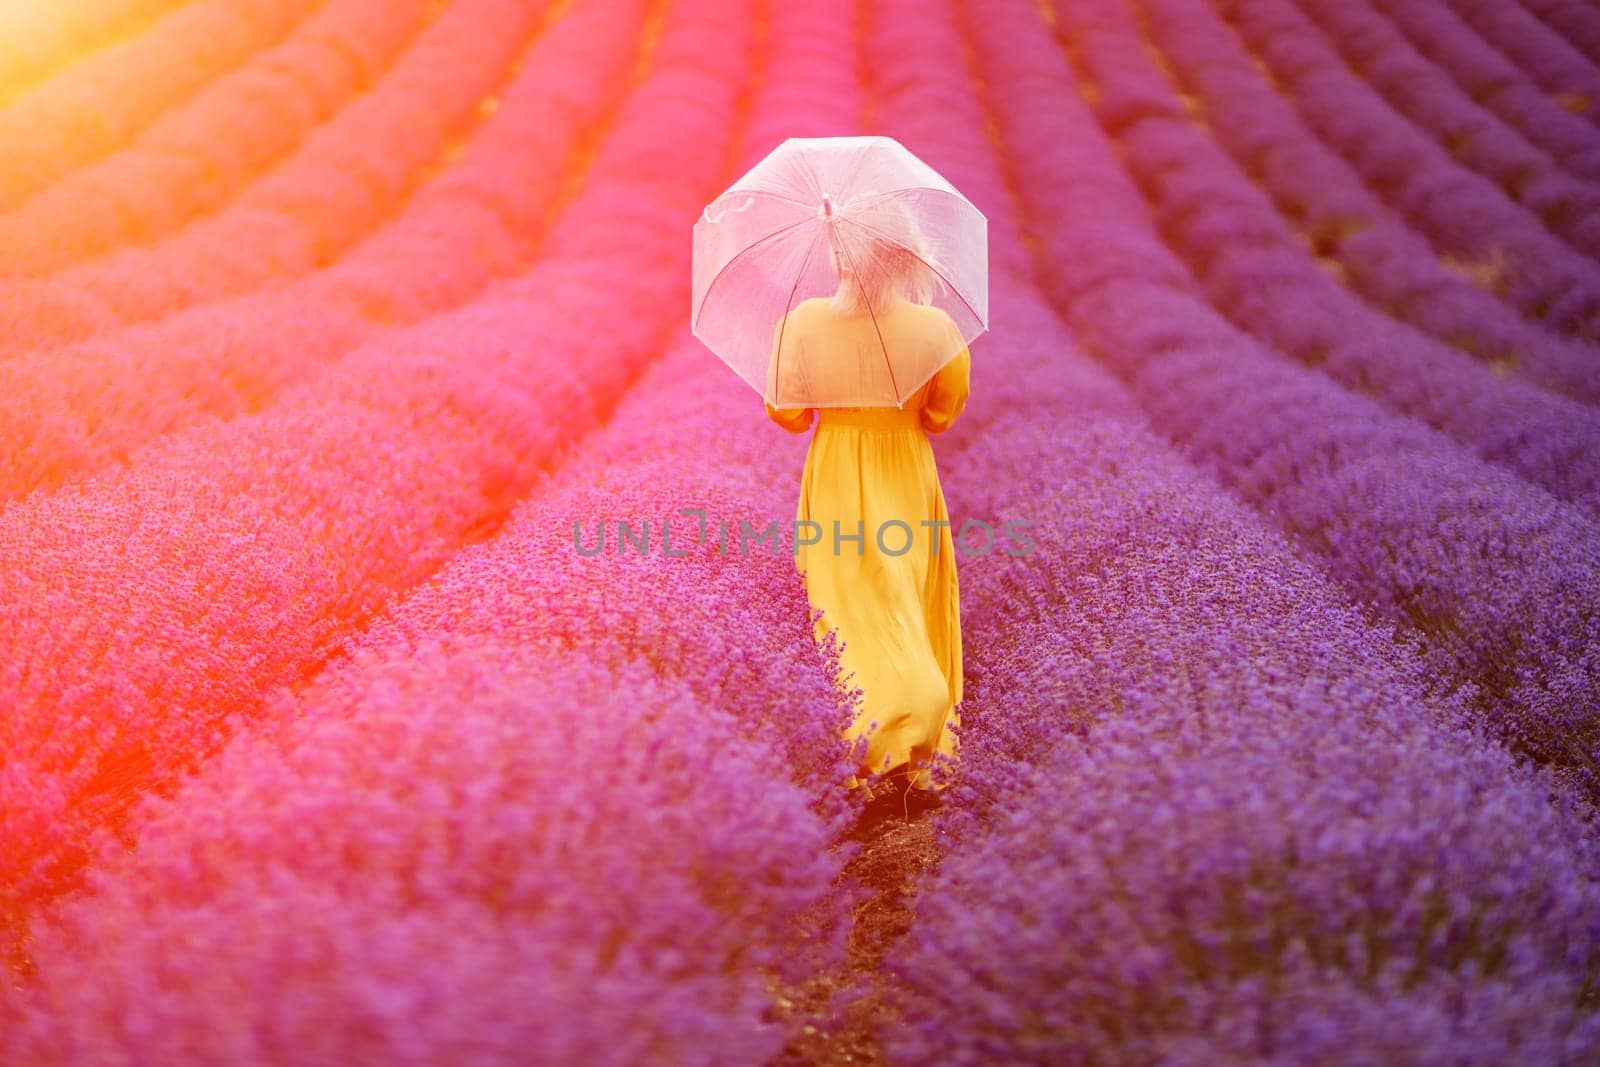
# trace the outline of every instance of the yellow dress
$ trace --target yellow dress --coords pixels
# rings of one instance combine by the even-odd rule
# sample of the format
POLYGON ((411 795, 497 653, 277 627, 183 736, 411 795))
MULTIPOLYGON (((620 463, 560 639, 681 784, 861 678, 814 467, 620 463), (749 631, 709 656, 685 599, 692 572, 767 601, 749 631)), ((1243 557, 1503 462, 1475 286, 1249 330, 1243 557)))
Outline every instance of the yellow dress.
POLYGON ((804 432, 817 422, 803 468, 796 518, 797 568, 803 576, 811 605, 822 611, 814 633, 819 642, 831 627, 839 631, 842 688, 863 690, 857 716, 843 738, 869 737, 866 758, 848 784, 859 787, 867 774, 906 767, 914 786, 936 788, 928 769, 935 751, 956 758, 959 713, 963 684, 959 596, 954 537, 928 434, 945 432, 962 412, 970 390, 970 355, 952 318, 938 307, 904 302, 879 317, 836 315, 822 298, 802 302, 774 332, 775 354, 782 334, 782 359, 774 359, 768 386, 781 374, 806 379, 800 391, 783 394, 822 397, 843 382, 827 368, 845 367, 850 384, 862 384, 863 372, 849 353, 921 346, 929 353, 960 351, 917 390, 902 407, 765 407, 769 418, 793 433, 804 432))

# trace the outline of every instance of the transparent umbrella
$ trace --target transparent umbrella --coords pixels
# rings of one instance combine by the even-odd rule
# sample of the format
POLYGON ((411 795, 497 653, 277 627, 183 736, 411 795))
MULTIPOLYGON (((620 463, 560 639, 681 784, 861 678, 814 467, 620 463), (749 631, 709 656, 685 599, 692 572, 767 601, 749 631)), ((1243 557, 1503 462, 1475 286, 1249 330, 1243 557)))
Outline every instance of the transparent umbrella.
POLYGON ((882 135, 787 139, 714 200, 693 227, 691 331, 774 408, 898 406, 987 328, 987 219, 945 179, 896 140, 882 135), (836 316, 854 317, 863 328, 808 336, 796 311, 808 301, 836 316), (887 330, 888 315, 924 315, 933 329, 887 330))

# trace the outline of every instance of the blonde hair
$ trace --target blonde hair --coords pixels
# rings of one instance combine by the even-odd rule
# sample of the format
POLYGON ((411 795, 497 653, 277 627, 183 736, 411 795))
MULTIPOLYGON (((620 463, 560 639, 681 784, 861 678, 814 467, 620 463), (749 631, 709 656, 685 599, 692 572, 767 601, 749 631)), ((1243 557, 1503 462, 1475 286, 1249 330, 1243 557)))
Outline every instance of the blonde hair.
POLYGON ((827 226, 828 239, 841 267, 839 287, 829 304, 839 314, 884 313, 899 296, 918 304, 929 304, 945 283, 932 264, 938 261, 929 242, 904 202, 885 197, 827 226))

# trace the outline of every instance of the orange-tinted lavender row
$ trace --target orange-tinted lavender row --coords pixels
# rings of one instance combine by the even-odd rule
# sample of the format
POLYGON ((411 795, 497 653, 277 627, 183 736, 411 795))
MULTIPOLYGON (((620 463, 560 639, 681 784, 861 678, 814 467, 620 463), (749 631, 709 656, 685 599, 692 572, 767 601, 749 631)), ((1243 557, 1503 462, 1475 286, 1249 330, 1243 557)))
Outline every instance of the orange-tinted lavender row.
POLYGON ((159 118, 107 158, 66 172, 44 159, 15 158, 10 165, 38 181, 38 192, 0 215, 0 246, 10 250, 0 276, 38 275, 96 256, 122 245, 150 243, 214 211, 378 79, 427 22, 427 0, 332 0, 300 24, 280 45, 259 52, 159 118))
POLYGON ((8 149, 8 165, 0 174, 0 207, 10 209, 66 172, 126 146, 170 108, 180 105, 213 81, 284 38, 325 0, 195 0, 180 6, 133 35, 90 54, 25 92, 0 112, 0 140, 8 149))
POLYGON ((655 71, 602 147, 578 197, 551 230, 549 257, 471 304, 377 339, 285 391, 261 411, 164 438, 129 469, 26 502, 0 515, 0 542, 10 563, 0 580, 0 613, 14 653, 0 668, 6 704, 26 710, 5 720, 6 771, 0 897, 13 924, 75 880, 89 832, 119 815, 140 791, 166 781, 204 754, 273 689, 313 673, 336 639, 502 519, 515 500, 584 436, 631 378, 658 353, 689 273, 680 225, 727 175, 725 146, 736 131, 736 91, 751 78, 748 12, 719 5, 672 17, 654 53, 655 71), (692 159, 678 160, 679 144, 703 146, 692 159))
MULTIPOLYGON (((536 25, 541 8, 518 0, 474 0, 447 10, 374 88, 314 130, 295 150, 242 189, 223 211, 202 217, 150 246, 132 245, 37 279, 12 279, 0 284, 0 314, 16 323, 4 341, 6 352, 36 352, 127 324, 152 320, 203 302, 284 283, 328 265, 389 220, 480 115, 486 98, 502 86, 505 72, 536 25)), ((143 218, 141 207, 129 204, 131 219, 143 218)), ((157 205, 151 212, 184 213, 157 205)))
POLYGON ((168 9, 179 5, 184 0, 102 0, 88 5, 13 3, 0 10, 0 104, 5 104, 53 74, 97 50, 113 46, 117 41, 139 36, 168 9))
MULTIPOLYGON (((831 667, 813 647, 804 594, 788 556, 736 561, 706 544, 689 559, 582 558, 572 550, 567 519, 696 501, 726 515, 754 496, 771 505, 788 498, 790 478, 754 462, 767 451, 759 423, 749 421, 716 484, 651 441, 679 435, 684 370, 718 383, 729 422, 750 399, 706 367, 696 345, 680 332, 668 362, 652 370, 610 422, 487 543, 460 552, 441 573, 358 639, 300 696, 282 699, 170 802, 146 805, 130 833, 141 843, 136 858, 104 854, 93 892, 73 901, 33 948, 37 969, 12 1019, 28 1057, 140 1057, 157 1049, 268 1062, 282 1046, 338 1058, 449 1058, 468 1048, 488 1058, 694 1059, 715 1032, 718 1054, 753 1063, 777 1053, 784 1037, 768 1020, 766 971, 797 979, 836 956, 852 896, 831 891, 842 857, 824 848, 846 813, 831 792, 846 769, 831 667), (242 1009, 214 993, 244 980, 299 992, 242 1009), (155 1011, 141 993, 159 972, 185 992, 155 1011), (451 1010, 398 1013, 451 991, 451 1010), (79 981, 83 968, 124 976, 118 984, 79 981), (246 841, 300 841, 299 846, 239 852, 246 841), (206 949, 243 936, 252 944, 230 954, 206 949), (232 1037, 246 1016, 257 1039, 241 1045, 232 1037), (322 965, 280 969, 286 952, 322 965), (380 988, 391 1012, 365 995, 380 988), (157 931, 191 931, 182 943, 157 931), (305 864, 308 847, 329 861, 305 864)), ((773 76, 806 73, 754 99, 741 162, 786 131, 856 113, 853 67, 844 48, 818 56, 803 43, 841 34, 836 4, 776 11, 761 69, 773 76)), ((729 445, 725 428, 702 419, 703 434, 729 445)))
POLYGON ((639 1, 570 10, 535 41, 493 112, 460 148, 459 158, 408 197, 398 213, 331 264, 304 275, 264 279, 261 291, 199 304, 153 323, 0 362, 0 498, 54 487, 131 456, 151 440, 211 417, 223 419, 267 405, 277 391, 333 362, 387 328, 420 321, 471 300, 536 257, 542 237, 561 209, 560 196, 590 150, 614 125, 621 101, 636 79, 635 60, 650 58, 642 30, 649 5, 639 1))

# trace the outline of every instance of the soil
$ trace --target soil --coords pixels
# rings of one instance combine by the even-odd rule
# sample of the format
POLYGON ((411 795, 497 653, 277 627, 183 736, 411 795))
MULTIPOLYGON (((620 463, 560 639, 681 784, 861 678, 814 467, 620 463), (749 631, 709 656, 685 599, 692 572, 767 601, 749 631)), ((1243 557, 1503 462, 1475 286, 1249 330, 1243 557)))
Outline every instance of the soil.
POLYGON ((881 968, 887 951, 908 933, 914 918, 914 901, 924 873, 937 864, 939 856, 928 813, 916 813, 908 820, 897 813, 862 825, 862 851, 843 869, 838 883, 842 886, 855 879, 872 891, 855 909, 848 938, 848 957, 843 966, 817 974, 800 987, 777 986, 773 994, 777 1014, 789 1036, 783 1052, 769 1063, 776 1067, 821 1064, 891 1065, 878 1044, 881 1036, 900 1021, 894 1005, 894 977, 881 968), (830 1003, 836 997, 849 1002, 836 1011, 830 1003))

